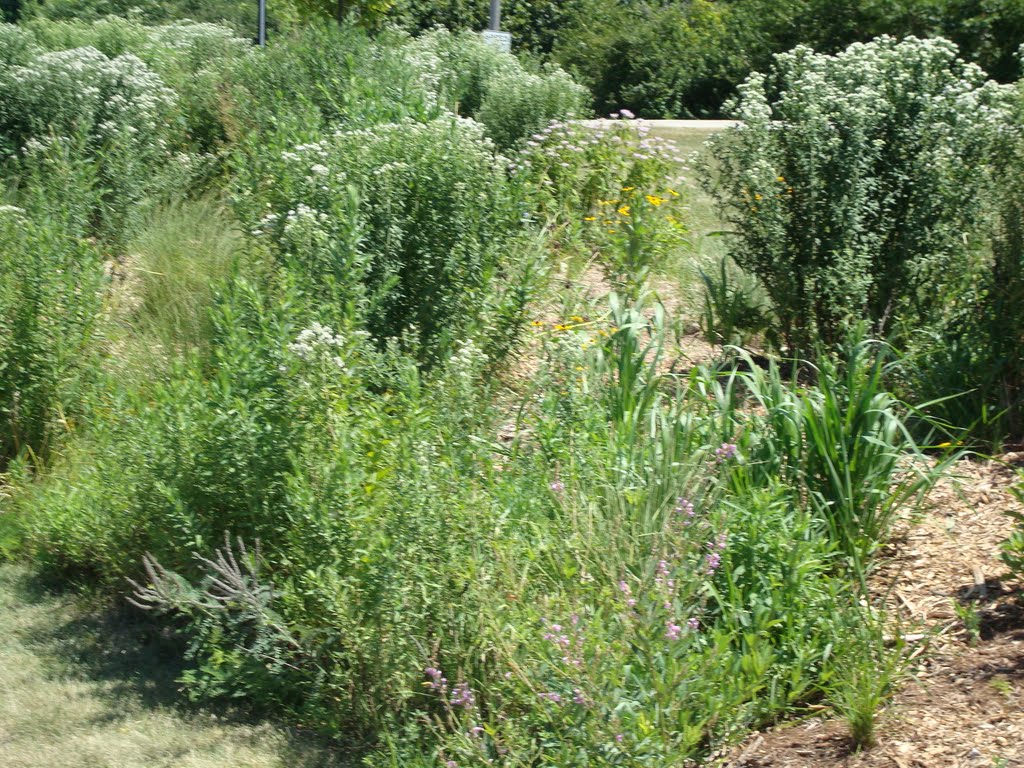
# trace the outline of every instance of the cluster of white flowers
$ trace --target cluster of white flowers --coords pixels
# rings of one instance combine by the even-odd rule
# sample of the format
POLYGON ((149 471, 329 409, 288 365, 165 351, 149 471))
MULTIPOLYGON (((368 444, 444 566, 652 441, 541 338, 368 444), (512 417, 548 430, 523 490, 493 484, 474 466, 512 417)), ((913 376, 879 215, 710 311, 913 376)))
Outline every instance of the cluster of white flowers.
POLYGON ((486 356, 482 349, 471 339, 466 339, 459 342, 456 352, 450 356, 449 361, 450 370, 462 381, 466 383, 471 383, 486 361, 486 356))
POLYGON ((30 127, 30 138, 42 139, 52 134, 70 135, 74 127, 92 126, 92 131, 103 139, 119 137, 136 149, 156 147, 159 132, 164 128, 166 116, 176 102, 176 96, 142 60, 129 53, 110 59, 95 48, 85 47, 40 54, 23 66, 14 66, 0 71, 0 102, 18 111, 30 127))
POLYGON ((301 331, 293 342, 288 345, 290 351, 305 362, 313 362, 325 359, 340 370, 345 372, 346 368, 344 359, 338 354, 344 347, 346 342, 344 337, 334 332, 330 327, 314 322, 310 327, 301 331))

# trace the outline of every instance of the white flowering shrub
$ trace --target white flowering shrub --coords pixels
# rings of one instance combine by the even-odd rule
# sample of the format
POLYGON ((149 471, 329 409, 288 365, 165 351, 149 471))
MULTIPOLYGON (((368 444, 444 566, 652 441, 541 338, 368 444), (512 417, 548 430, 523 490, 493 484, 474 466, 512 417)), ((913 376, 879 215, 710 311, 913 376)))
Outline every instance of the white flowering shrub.
POLYGON ((131 146, 135 152, 149 153, 160 144, 165 120, 175 104, 175 95, 152 70, 133 54, 126 54, 112 59, 89 47, 40 54, 25 65, 5 68, 0 75, 4 106, 2 129, 4 135, 22 145, 31 138, 39 139, 52 135, 71 135, 84 130, 100 145, 111 142, 122 142, 131 146))
POLYGON ((21 26, 13 24, 0 22, 0 68, 24 64, 40 52, 34 36, 30 31, 21 26))
POLYGON ((752 75, 741 87, 734 111, 743 124, 714 138, 711 149, 719 168, 709 183, 734 231, 731 252, 738 264, 761 279, 779 320, 781 337, 793 353, 810 354, 818 341, 831 346, 842 339, 851 320, 867 319, 877 333, 888 332, 898 319, 912 325, 928 314, 941 292, 935 288, 966 266, 963 242, 979 210, 980 165, 1003 116, 1001 87, 986 82, 983 71, 958 59, 956 46, 942 39, 900 41, 883 37, 827 57, 802 46, 777 57, 770 73, 752 75))
POLYGON ((122 242, 135 225, 143 201, 158 181, 157 170, 170 156, 176 96, 151 69, 132 53, 110 58, 92 47, 41 53, 25 64, 0 68, 0 142, 10 149, 16 149, 27 176, 51 161, 55 144, 95 164, 92 178, 86 180, 100 199, 93 216, 97 233, 114 243, 122 242))
POLYGON ((560 68, 551 67, 539 72, 529 72, 515 56, 500 51, 483 41, 479 35, 470 32, 453 33, 440 29, 424 35, 409 47, 420 52, 424 62, 435 59, 442 65, 437 77, 441 97, 446 106, 462 115, 472 117, 485 125, 489 136, 502 150, 516 146, 553 120, 581 117, 588 113, 589 93, 560 68))
POLYGON ((462 338, 484 310, 502 261, 520 227, 519 215, 505 171, 506 160, 496 157, 482 126, 471 120, 449 116, 425 124, 408 121, 352 131, 340 131, 321 141, 300 144, 274 158, 237 198, 254 235, 267 238, 279 260, 316 286, 316 290, 349 310, 353 320, 364 324, 378 340, 415 333, 424 358, 433 359, 454 340, 462 338))

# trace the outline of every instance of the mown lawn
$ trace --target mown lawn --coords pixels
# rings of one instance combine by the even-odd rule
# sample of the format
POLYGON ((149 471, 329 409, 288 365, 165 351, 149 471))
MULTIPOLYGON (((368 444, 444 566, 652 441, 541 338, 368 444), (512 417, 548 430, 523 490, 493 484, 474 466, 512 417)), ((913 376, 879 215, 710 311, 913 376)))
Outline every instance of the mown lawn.
POLYGON ((312 768, 343 765, 339 759, 304 736, 264 722, 242 722, 229 713, 184 709, 174 680, 180 668, 181 650, 172 639, 120 612, 102 608, 89 599, 49 592, 25 568, 3 565, 0 569, 0 764, 5 768, 312 768))

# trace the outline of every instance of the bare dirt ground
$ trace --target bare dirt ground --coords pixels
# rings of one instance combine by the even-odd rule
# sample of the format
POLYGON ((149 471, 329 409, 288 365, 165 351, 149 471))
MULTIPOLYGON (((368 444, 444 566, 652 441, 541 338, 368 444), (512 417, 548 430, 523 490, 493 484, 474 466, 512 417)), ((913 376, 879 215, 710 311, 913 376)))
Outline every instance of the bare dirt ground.
POLYGON ((903 520, 876 579, 900 617, 912 660, 908 675, 880 718, 878 744, 871 749, 852 755, 844 722, 815 719, 752 735, 725 763, 730 768, 1024 768, 1024 595, 1021 584, 1011 580, 998 556, 1000 542, 1009 535, 1013 523, 1004 513, 1016 503, 1007 490, 1018 478, 1013 469, 1024 466, 1024 453, 1013 453, 994 461, 963 460, 934 491, 920 521, 903 520))

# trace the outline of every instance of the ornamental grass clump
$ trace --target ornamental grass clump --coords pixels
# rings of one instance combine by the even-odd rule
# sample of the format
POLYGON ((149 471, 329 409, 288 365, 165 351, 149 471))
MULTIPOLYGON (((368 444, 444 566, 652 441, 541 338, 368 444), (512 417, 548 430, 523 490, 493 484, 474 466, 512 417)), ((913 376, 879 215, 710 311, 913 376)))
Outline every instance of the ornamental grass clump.
POLYGON ((981 69, 958 59, 956 46, 943 39, 883 38, 853 46, 832 57, 801 47, 775 57, 771 71, 750 76, 741 87, 733 111, 743 123, 712 139, 711 150, 717 166, 708 183, 733 231, 729 251, 739 266, 760 278, 779 322, 781 338, 792 356, 813 360, 818 342, 827 350, 842 342, 850 320, 868 320, 875 335, 924 324, 936 310, 941 286, 954 284, 967 268, 964 241, 979 216, 984 175, 977 170, 986 163, 993 136, 1004 119, 1005 89, 987 81, 981 69))

